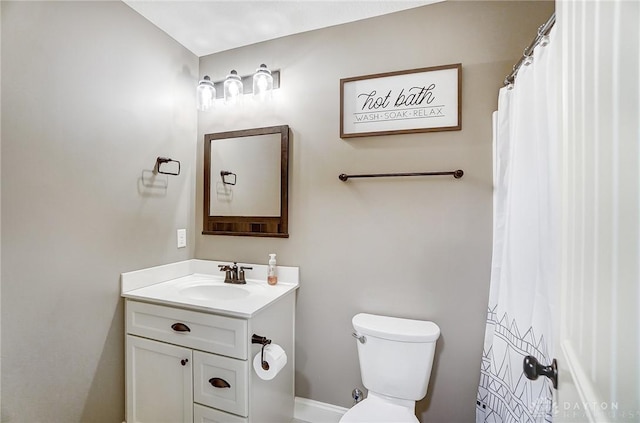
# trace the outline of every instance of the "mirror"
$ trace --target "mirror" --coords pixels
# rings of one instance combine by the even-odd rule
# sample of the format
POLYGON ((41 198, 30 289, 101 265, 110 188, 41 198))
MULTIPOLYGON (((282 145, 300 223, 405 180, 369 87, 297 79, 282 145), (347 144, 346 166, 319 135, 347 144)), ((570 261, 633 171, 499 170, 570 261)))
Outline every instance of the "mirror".
POLYGON ((288 237, 288 167, 289 129, 288 125, 206 134, 204 140, 204 217, 203 234, 275 237, 288 237))

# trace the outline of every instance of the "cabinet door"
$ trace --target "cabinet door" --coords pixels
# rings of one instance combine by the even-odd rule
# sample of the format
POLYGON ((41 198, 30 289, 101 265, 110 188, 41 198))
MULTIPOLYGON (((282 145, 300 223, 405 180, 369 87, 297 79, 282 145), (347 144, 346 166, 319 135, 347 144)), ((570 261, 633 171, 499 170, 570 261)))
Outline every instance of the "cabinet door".
POLYGON ((126 411, 128 423, 186 423, 193 422, 192 353, 190 349, 185 348, 133 336, 127 334, 126 339, 126 411))

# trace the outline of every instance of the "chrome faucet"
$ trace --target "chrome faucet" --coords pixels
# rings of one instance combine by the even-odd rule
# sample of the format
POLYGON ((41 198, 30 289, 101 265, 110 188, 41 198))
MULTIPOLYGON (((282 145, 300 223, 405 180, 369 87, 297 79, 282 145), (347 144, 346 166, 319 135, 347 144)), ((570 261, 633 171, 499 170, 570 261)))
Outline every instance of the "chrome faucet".
POLYGON ((224 283, 237 284, 246 284, 245 274, 244 270, 250 270, 253 268, 244 266, 238 267, 237 262, 233 262, 233 266, 227 265, 218 265, 221 271, 225 271, 225 278, 224 283))

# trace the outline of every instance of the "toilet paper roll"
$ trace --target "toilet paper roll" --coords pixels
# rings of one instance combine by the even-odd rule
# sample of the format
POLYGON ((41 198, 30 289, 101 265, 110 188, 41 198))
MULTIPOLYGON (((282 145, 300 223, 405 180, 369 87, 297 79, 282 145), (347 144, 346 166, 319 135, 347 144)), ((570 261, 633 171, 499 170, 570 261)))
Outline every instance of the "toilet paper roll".
POLYGON ((262 367, 261 354, 260 350, 255 356, 253 362, 254 370, 259 377, 264 380, 271 380, 283 369, 287 362, 287 356, 283 348, 276 344, 269 344, 264 347, 264 361, 266 361, 268 365, 268 369, 266 370, 262 367))

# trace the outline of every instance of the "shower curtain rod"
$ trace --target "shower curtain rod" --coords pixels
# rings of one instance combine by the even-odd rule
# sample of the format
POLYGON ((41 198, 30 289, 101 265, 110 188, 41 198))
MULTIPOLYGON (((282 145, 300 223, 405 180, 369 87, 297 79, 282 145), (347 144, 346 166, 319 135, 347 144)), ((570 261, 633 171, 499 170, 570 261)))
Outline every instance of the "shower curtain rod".
POLYGON ((518 72, 520 68, 528 57, 532 57, 534 48, 540 43, 543 37, 547 36, 553 27, 555 23, 555 11, 545 24, 541 25, 538 29, 537 35, 527 48, 524 51, 522 56, 518 62, 514 65, 511 73, 506 77, 504 81, 504 85, 507 86, 514 83, 518 72))

